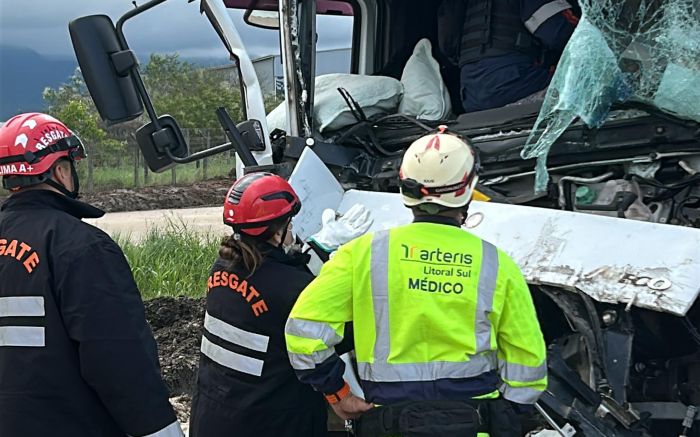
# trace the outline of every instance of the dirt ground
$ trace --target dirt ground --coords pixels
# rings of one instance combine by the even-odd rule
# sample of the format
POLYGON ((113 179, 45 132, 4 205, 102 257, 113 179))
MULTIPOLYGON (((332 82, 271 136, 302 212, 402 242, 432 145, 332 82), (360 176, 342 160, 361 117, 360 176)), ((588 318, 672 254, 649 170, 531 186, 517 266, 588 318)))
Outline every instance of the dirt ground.
POLYGON ((204 311, 205 300, 182 297, 178 298, 163 297, 145 302, 146 317, 150 324, 158 345, 163 378, 170 392, 171 400, 182 424, 189 422, 189 415, 194 384, 199 358, 199 349, 203 327, 204 311))
MULTIPOLYGON (((141 211, 160 209, 169 209, 214 206, 221 206, 227 191, 230 187, 232 180, 224 178, 201 181, 186 185, 160 186, 153 186, 125 189, 116 189, 91 193, 81 193, 81 200, 108 212, 141 211)), ((9 192, 2 190, 0 194, 0 204, 7 198, 9 192)))
POLYGON ((109 191, 83 194, 80 199, 107 212, 140 211, 159 209, 171 209, 222 205, 227 191, 231 184, 231 179, 220 178, 197 182, 189 185, 159 186, 153 186, 130 189, 118 189, 109 191))

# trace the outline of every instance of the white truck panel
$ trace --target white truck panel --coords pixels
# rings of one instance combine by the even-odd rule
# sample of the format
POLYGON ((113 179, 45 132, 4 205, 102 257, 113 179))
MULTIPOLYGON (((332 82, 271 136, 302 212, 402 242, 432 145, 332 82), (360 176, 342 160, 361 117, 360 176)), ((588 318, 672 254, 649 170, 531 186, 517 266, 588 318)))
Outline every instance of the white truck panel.
MULTIPOLYGON (((519 264, 528 283, 550 285, 572 290, 578 289, 599 302, 625 303, 644 308, 680 315, 684 315, 694 303, 700 291, 700 230, 690 228, 540 208, 475 201, 471 206, 467 230, 491 242, 504 250, 519 264)), ((384 229, 410 222, 412 218, 410 211, 403 206, 400 195, 394 194, 350 190, 346 192, 339 209, 342 213, 355 203, 361 203, 371 209, 375 221, 372 230, 384 229)))
MULTIPOLYGON (((262 124, 263 138, 265 145, 265 152, 252 152, 259 165, 272 164, 272 155, 264 103, 264 96, 253 65, 248 53, 223 1, 219 0, 202 0, 211 11, 220 29, 227 48, 237 60, 243 86, 245 90, 243 97, 243 101, 246 107, 247 118, 258 120, 262 124)), ((241 160, 237 158, 237 177, 242 177, 243 173, 241 160)), ((233 120, 239 122, 243 120, 233 120)))

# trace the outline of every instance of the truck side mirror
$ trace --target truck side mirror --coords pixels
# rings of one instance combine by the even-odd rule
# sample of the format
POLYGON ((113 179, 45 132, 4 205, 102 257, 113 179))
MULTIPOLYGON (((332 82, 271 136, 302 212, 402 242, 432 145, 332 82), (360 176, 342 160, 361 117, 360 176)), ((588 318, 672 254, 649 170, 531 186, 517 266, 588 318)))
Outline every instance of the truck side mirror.
POLYGON ((254 167, 257 163, 249 148, 260 148, 258 139, 262 139, 262 127, 258 123, 243 123, 243 135, 233 122, 226 109, 222 107, 217 109, 217 115, 228 138, 229 142, 200 151, 190 155, 187 144, 175 119, 168 115, 158 116, 138 69, 137 59, 129 47, 123 32, 123 26, 126 21, 164 2, 166 0, 150 0, 126 12, 114 25, 110 18, 104 15, 95 15, 78 18, 70 22, 69 29, 75 52, 89 91, 102 118, 110 124, 128 121, 140 116, 145 108, 150 122, 136 130, 136 140, 150 169, 155 172, 160 172, 176 164, 190 163, 203 158, 234 149, 244 165, 254 167))
POLYGON ((109 124, 114 124, 135 119, 143 113, 143 106, 133 80, 131 70, 137 64, 137 60, 132 51, 123 49, 118 39, 115 27, 111 19, 105 15, 93 15, 78 18, 69 23, 69 31, 74 49, 83 77, 101 118, 109 124))
POLYGON ((242 122, 237 125, 237 129, 240 131, 242 139, 244 140, 246 145, 250 151, 265 151, 265 145, 263 137, 263 131, 261 122, 259 120, 251 119, 246 121, 242 122))
POLYGON ((244 22, 249 25, 256 27, 267 29, 279 29, 279 11, 254 10, 250 9, 244 13, 244 22))
POLYGON ((176 164, 176 159, 186 159, 188 154, 188 146, 177 122, 174 118, 168 115, 158 117, 157 123, 150 122, 141 127, 136 131, 135 138, 150 170, 156 172, 160 172, 172 167, 176 164))

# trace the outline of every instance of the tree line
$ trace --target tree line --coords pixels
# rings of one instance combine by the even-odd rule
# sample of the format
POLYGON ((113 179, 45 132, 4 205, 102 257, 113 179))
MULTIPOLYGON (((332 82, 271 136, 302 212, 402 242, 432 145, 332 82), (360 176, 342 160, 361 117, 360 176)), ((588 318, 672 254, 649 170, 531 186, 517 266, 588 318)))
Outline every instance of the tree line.
MULTIPOLYGON (((211 144, 218 144, 226 140, 215 113, 216 107, 225 106, 235 122, 243 121, 241 91, 217 75, 207 71, 190 62, 180 59, 177 54, 162 55, 153 53, 147 62, 139 68, 156 110, 160 114, 168 114, 177 119, 190 143, 192 151, 201 150, 211 144)), ((114 126, 108 126, 101 120, 88 91, 79 69, 65 83, 56 88, 46 88, 43 93, 47 112, 66 123, 81 139, 89 155, 88 165, 80 170, 86 178, 88 190, 99 189, 101 178, 95 176, 95 172, 106 169, 113 172, 117 167, 133 174, 133 186, 149 182, 149 172, 139 154, 134 135, 138 128, 149 121, 145 114, 134 120, 114 126)), ((194 163, 198 169, 203 166, 200 177, 220 175, 207 173, 207 163, 194 163)), ((266 102, 268 111, 278 103, 271 96, 266 102)), ((218 159, 226 159, 231 166, 235 165, 230 155, 218 159)), ((170 182, 177 182, 176 169, 170 182)), ((223 166, 216 166, 221 172, 223 166)))

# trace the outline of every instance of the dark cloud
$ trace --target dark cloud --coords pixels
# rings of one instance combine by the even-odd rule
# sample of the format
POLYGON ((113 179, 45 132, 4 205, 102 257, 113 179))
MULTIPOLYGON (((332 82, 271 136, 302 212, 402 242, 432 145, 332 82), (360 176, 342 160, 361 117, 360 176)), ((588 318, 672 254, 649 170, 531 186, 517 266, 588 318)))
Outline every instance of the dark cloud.
MULTIPOLYGON (((30 48, 41 54, 59 57, 73 57, 67 25, 71 19, 88 14, 107 14, 115 21, 119 16, 134 6, 127 0, 2 0, 0 7, 0 44, 30 48)), ((132 48, 142 57, 154 52, 177 52, 186 57, 227 57, 222 44, 204 16, 199 14, 199 2, 188 3, 184 0, 171 0, 131 20, 125 26, 125 32, 132 48)), ((231 11, 231 17, 252 57, 275 53, 279 51, 277 32, 250 27, 243 22, 242 11, 231 11)), ((345 17, 320 17, 318 23, 319 49, 349 47, 352 28, 351 20, 345 17)))

